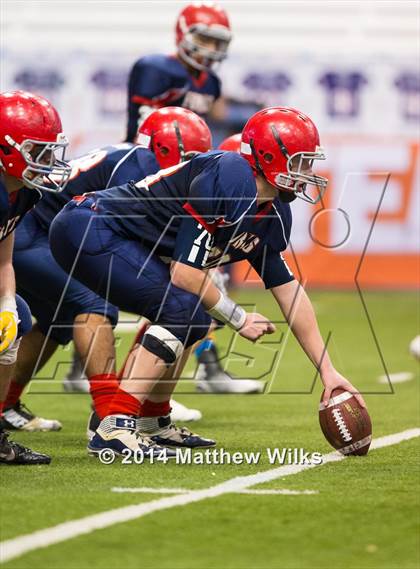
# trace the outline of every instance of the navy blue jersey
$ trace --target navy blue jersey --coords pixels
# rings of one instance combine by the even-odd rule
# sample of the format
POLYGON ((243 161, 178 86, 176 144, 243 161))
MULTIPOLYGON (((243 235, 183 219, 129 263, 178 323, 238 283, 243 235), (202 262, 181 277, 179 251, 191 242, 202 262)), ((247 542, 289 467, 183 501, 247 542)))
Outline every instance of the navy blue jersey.
POLYGON ((205 264, 205 268, 212 268, 244 260, 248 260, 262 279, 267 289, 284 284, 294 279, 293 275, 281 254, 287 247, 290 237, 292 222, 291 206, 277 198, 260 206, 256 215, 251 220, 247 216, 237 228, 234 234, 230 231, 225 231, 222 226, 216 233, 211 251, 205 264))
POLYGON ((0 179, 0 241, 5 239, 10 233, 12 233, 25 214, 41 199, 41 192, 34 189, 23 188, 9 195, 4 185, 0 179))
POLYGON ((210 110, 214 102, 220 95, 220 80, 214 73, 202 71, 197 77, 190 74, 186 67, 174 56, 168 55, 149 55, 138 60, 131 69, 128 87, 128 123, 126 140, 130 142, 134 141, 138 129, 141 107, 159 108, 171 105, 187 108, 201 115, 206 115, 210 110))
POLYGON ((280 254, 286 249, 290 236, 292 221, 290 206, 278 198, 257 208, 256 200, 257 192, 254 174, 247 161, 236 153, 216 151, 212 151, 197 156, 190 161, 161 171, 135 184, 128 184, 110 189, 96 199, 96 210, 105 216, 105 220, 119 235, 145 243, 156 254, 168 260, 174 260, 199 268, 210 268, 247 259, 262 278, 267 289, 280 285, 295 279, 280 254))
POLYGON ((210 251, 212 238, 220 226, 233 234, 246 215, 256 215, 256 187, 254 174, 247 161, 236 153, 216 151, 211 151, 196 156, 191 160, 163 170, 136 183, 130 183, 110 189, 95 198, 97 211, 106 216, 106 221, 117 233, 126 237, 144 242, 158 255, 202 268, 210 251))
POLYGON ((112 186, 125 183, 131 180, 138 180, 159 170, 159 166, 154 155, 150 150, 130 144, 120 144, 95 150, 77 159, 70 161, 72 168, 71 178, 64 190, 59 193, 44 192, 43 199, 34 210, 33 214, 44 229, 48 228, 52 220, 67 202, 71 200, 74 196, 89 192, 104 190, 112 186))

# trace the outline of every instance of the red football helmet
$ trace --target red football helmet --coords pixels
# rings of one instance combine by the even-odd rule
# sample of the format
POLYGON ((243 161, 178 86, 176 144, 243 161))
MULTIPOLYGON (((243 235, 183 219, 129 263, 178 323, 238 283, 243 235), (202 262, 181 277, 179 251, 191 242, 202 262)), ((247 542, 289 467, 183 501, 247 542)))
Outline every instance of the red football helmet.
POLYGON ((212 146, 212 139, 210 130, 204 120, 192 111, 181 107, 165 107, 151 113, 141 125, 138 132, 137 143, 143 147, 150 148, 154 153, 161 168, 167 168, 189 159, 195 154, 209 151, 212 146))
POLYGON ((218 147, 219 150, 230 151, 240 153, 241 141, 241 137, 242 137, 241 133, 239 133, 230 136, 221 142, 218 147))
POLYGON ((43 97, 22 91, 12 91, 0 93, 0 166, 7 174, 23 181, 26 187, 54 192, 61 191, 65 186, 70 176, 71 168, 64 160, 64 153, 68 143, 67 139, 62 133, 62 126, 60 118, 56 110, 50 102, 43 97), (60 158, 55 157, 56 150, 61 153, 60 158))
POLYGON ((296 109, 279 107, 274 107, 261 110, 254 114, 247 122, 242 132, 241 151, 242 156, 248 161, 257 174, 262 175, 270 184, 283 191, 293 192, 299 197, 311 203, 317 203, 321 198, 326 188, 328 180, 311 172, 314 160, 325 160, 325 154, 320 145, 318 130, 310 118, 296 109), (307 193, 307 186, 314 186, 317 191, 317 196, 313 197, 307 193))
POLYGON ((213 63, 223 61, 227 55, 227 50, 232 37, 229 20, 227 14, 221 7, 213 3, 208 2, 204 3, 196 3, 186 6, 179 15, 176 25, 176 43, 180 57, 188 64, 196 69, 203 70, 209 69, 213 63), (206 43, 211 40, 215 48, 206 47, 206 43))

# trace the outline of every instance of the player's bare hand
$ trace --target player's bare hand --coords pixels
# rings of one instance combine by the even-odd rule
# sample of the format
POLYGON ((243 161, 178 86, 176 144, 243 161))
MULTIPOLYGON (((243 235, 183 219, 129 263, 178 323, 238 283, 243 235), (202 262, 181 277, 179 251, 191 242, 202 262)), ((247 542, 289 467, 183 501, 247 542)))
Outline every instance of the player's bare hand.
POLYGON ((333 390, 339 388, 343 389, 353 394, 362 407, 366 408, 366 404, 363 398, 359 392, 347 379, 334 369, 330 371, 322 374, 322 379, 325 388, 323 396, 323 402, 325 406, 327 406, 333 390))
POLYGON ((271 334, 275 332, 276 328, 274 324, 261 314, 257 313, 248 313, 244 324, 239 331, 240 335, 249 340, 254 342, 256 341, 265 334, 271 334))

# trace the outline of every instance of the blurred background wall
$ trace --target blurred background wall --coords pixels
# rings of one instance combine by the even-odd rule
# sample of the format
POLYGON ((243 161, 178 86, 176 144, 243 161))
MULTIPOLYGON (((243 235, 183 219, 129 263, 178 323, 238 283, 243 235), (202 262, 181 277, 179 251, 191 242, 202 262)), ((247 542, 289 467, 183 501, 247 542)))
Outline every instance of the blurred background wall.
MULTIPOLYGON (((229 14, 234 34, 229 57, 220 69, 226 105, 221 119, 211 123, 216 144, 228 134, 239 131, 249 115, 262 106, 285 105, 296 107, 310 115, 317 124, 328 157, 320 172, 329 177, 330 184, 322 204, 312 206, 297 199, 293 204, 294 226, 288 259, 302 279, 312 286, 352 288, 356 279, 362 287, 411 288, 417 286, 419 275, 418 253, 420 228, 419 161, 420 89, 419 5, 418 1, 281 1, 221 2, 229 14)), ((22 88, 43 94, 53 101, 61 113, 65 130, 71 139, 71 156, 78 155, 95 147, 121 141, 125 132, 126 82, 130 67, 137 58, 148 53, 174 51, 174 20, 186 2, 132 1, 28 1, 3 0, 1 4, 1 90, 22 88)), ((237 283, 258 284, 258 278, 244 264, 235 268, 233 276, 237 283)))

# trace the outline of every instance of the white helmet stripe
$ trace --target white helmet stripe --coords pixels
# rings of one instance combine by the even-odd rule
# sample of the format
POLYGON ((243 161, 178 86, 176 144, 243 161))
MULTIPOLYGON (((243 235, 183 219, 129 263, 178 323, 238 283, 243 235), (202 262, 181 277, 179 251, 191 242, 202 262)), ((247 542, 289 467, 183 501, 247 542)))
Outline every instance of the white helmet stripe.
POLYGON ((139 133, 137 140, 137 144, 142 147, 149 148, 150 148, 151 141, 151 137, 150 136, 143 133, 139 133))
POLYGON ((247 155, 251 155, 252 153, 251 147, 249 144, 242 141, 241 140, 240 151, 240 152, 247 155))

